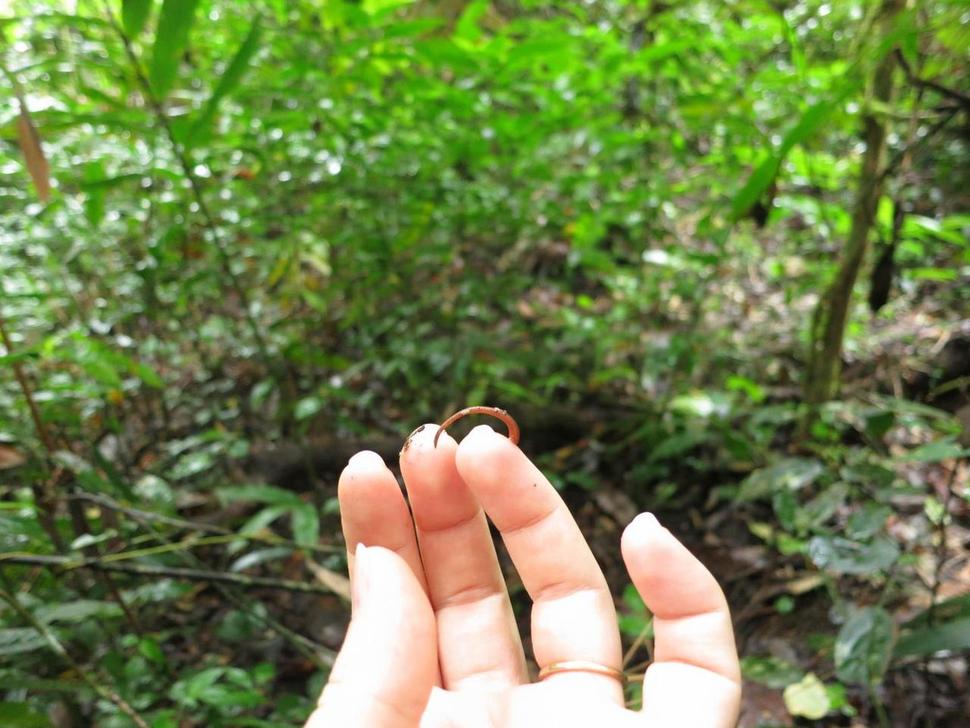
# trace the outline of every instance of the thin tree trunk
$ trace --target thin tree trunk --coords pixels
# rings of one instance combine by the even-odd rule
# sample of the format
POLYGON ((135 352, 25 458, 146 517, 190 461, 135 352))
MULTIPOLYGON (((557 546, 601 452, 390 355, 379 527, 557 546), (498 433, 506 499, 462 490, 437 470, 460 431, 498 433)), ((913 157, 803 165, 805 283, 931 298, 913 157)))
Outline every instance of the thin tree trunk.
MULTIPOLYGON (((894 53, 886 53, 874 70, 870 98, 878 107, 869 111, 864 118, 864 138, 866 145, 854 206, 850 231, 836 276, 820 300, 813 315, 808 363, 803 389, 804 400, 809 404, 817 405, 834 397, 838 393, 844 334, 853 291, 866 250, 882 186, 881 164, 885 149, 886 125, 879 108, 890 102, 892 97, 893 76, 896 60, 894 53)), ((883 0, 879 22, 882 37, 888 36, 895 18, 905 5, 905 0, 883 0)))

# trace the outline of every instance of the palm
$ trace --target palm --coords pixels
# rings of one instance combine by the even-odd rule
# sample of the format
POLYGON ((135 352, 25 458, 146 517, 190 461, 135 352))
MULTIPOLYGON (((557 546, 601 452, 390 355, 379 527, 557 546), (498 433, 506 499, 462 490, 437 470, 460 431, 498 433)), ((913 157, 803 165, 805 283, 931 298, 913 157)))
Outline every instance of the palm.
MULTIPOLYGON (((486 520, 486 512, 500 532, 532 601, 532 644, 538 666, 580 659, 615 668, 620 666, 621 648, 612 598, 599 568, 569 511, 551 485, 517 447, 485 426, 476 428, 460 445, 445 434, 433 448, 434 425, 413 434, 400 459, 411 506, 410 512, 391 473, 374 453, 361 453, 351 460, 340 479, 341 511, 347 545, 383 546, 399 555, 414 574, 392 591, 412 606, 408 623, 399 625, 385 658, 391 698, 381 697, 391 718, 370 723, 390 726, 534 728, 541 725, 584 726, 731 726, 736 718, 740 691, 737 659, 730 620, 723 594, 708 571, 650 516, 640 516, 624 533, 622 551, 633 581, 655 616, 655 660, 645 675, 642 713, 625 710, 621 683, 612 677, 586 672, 564 672, 530 684, 520 639, 486 520), (427 685, 432 679, 438 684, 427 698, 427 685)), ((339 662, 322 702, 336 702, 348 682, 339 662)))

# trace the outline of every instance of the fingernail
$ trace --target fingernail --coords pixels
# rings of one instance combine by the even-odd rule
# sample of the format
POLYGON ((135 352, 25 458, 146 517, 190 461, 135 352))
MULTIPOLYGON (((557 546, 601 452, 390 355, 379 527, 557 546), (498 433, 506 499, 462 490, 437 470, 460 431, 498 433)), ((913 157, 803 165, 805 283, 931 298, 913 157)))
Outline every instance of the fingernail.
POLYGON ((349 459, 348 464, 363 465, 368 463, 387 467, 379 454, 373 451, 365 450, 357 453, 349 459))
POLYGON ((355 557, 354 570, 352 581, 352 609, 356 612, 362 600, 366 600, 369 587, 369 560, 367 547, 363 543, 359 543, 356 547, 354 553, 355 557))
POLYGON ((659 528, 661 526, 657 518, 651 512, 643 512, 634 519, 635 522, 639 522, 646 526, 653 528, 659 528))
POLYGON ((475 427, 470 431, 467 437, 476 437, 495 434, 495 430, 489 425, 482 424, 475 427))

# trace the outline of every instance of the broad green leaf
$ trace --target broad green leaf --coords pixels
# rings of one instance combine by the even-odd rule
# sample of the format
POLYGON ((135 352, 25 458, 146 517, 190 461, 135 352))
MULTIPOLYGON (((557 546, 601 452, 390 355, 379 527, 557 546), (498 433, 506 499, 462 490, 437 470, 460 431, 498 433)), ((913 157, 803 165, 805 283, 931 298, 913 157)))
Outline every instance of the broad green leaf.
POLYGON ((877 538, 868 543, 861 543, 840 537, 826 536, 817 536, 809 542, 808 552, 811 559, 819 568, 842 574, 875 574, 889 568, 899 556, 899 547, 893 539, 886 537, 877 538))
POLYGON ((970 649, 970 616, 966 616, 944 623, 922 628, 905 633, 896 644, 895 653, 896 657, 913 656, 926 656, 945 650, 957 652, 970 649))
POLYGON ((892 508, 883 504, 870 502, 864 504, 861 508, 850 515, 846 523, 845 533, 851 540, 865 540, 871 538, 883 528, 892 513, 892 508))
POLYGON ((223 74, 199 116, 188 130, 185 141, 187 146, 192 147, 206 140, 210 134, 213 121, 217 112, 220 101, 237 87, 241 81, 249 65, 250 61, 259 48, 261 28, 261 19, 258 15, 253 21, 247 34, 223 74))
POLYGON ((134 39, 142 32, 151 13, 153 0, 122 0, 122 22, 125 33, 129 39, 134 39))
POLYGON ((892 617, 881 607, 865 607, 854 611, 842 626, 837 636, 834 651, 834 659, 839 679, 847 683, 862 685, 874 685, 881 681, 892 655, 894 640, 894 631, 892 617))
POLYGON ((847 484, 838 482, 833 484, 826 488, 814 498, 804 504, 797 507, 794 519, 796 528, 801 532, 812 530, 817 528, 826 522, 842 505, 848 496, 849 490, 847 484))
POLYGON ((789 685, 784 689, 783 697, 786 708, 792 716, 802 717, 812 720, 819 720, 825 717, 831 708, 828 694, 824 685, 814 673, 809 673, 798 682, 789 685))
POLYGON ((167 95, 177 77, 182 53, 187 46, 198 0, 164 0, 159 18, 149 71, 149 77, 154 94, 161 100, 167 95))
POLYGON ((767 467, 754 471, 742 482, 737 497, 738 501, 744 502, 766 497, 782 490, 798 491, 813 482, 826 471, 824 467, 818 460, 806 458, 787 458, 767 467))

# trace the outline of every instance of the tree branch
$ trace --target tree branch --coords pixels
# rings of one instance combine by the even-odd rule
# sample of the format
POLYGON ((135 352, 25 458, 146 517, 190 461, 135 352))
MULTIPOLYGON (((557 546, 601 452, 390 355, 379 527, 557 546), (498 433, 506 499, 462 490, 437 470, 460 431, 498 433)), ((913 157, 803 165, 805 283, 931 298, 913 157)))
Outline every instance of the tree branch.
POLYGON ((327 594, 335 594, 332 589, 322 585, 273 578, 206 570, 131 563, 105 560, 101 558, 88 558, 76 559, 66 556, 44 555, 14 552, 0 555, 0 563, 38 566, 43 568, 68 570, 79 569, 88 569, 117 572, 150 577, 167 577, 195 581, 229 583, 249 588, 266 588, 306 593, 327 594))
POLYGON ((900 49, 896 49, 895 54, 898 61, 906 76, 909 83, 916 86, 933 90, 945 97, 959 102, 965 111, 970 111, 970 97, 956 90, 930 79, 925 79, 920 77, 914 73, 905 56, 900 49))

